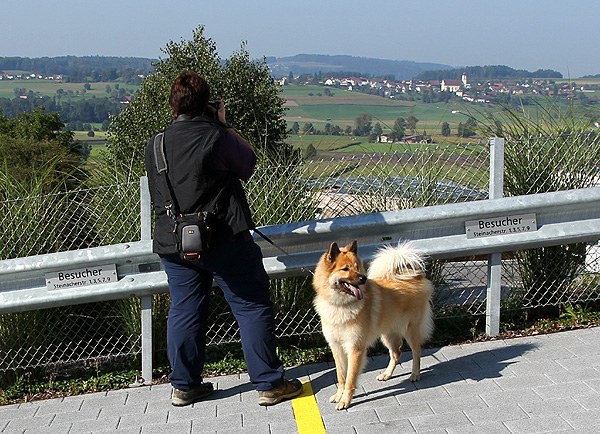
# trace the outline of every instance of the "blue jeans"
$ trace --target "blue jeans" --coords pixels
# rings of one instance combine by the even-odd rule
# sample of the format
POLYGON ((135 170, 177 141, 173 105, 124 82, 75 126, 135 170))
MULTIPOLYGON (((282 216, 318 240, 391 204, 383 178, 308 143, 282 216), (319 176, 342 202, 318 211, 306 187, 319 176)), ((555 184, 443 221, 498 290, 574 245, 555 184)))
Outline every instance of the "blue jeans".
POLYGON ((279 385, 284 377, 283 366, 276 353, 274 314, 269 288, 269 279, 262 262, 262 254, 258 245, 251 241, 240 239, 215 246, 198 261, 192 262, 183 260, 177 255, 160 255, 168 278, 171 303, 167 324, 167 351, 172 370, 169 377, 174 388, 187 390, 197 387, 202 381, 201 375, 204 367, 207 323, 210 294, 213 278, 221 289, 239 325, 243 350, 250 379, 257 390, 268 390, 279 385))

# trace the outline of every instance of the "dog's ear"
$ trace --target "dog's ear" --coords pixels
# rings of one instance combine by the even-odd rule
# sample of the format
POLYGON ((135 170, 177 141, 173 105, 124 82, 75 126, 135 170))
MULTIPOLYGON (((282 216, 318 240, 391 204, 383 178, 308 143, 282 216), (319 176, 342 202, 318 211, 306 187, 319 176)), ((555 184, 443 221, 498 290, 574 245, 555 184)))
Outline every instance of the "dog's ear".
POLYGON ((345 249, 350 252, 357 254, 358 247, 357 242, 357 240, 353 240, 350 244, 347 245, 345 249))
POLYGON ((326 257, 329 262, 334 262, 340 252, 340 250, 336 242, 332 242, 326 254, 326 257))

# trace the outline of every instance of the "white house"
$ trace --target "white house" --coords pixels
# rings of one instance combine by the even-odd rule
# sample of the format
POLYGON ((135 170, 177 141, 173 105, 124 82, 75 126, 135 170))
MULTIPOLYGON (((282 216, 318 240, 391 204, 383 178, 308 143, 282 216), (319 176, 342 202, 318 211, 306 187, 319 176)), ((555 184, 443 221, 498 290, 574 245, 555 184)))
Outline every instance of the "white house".
POLYGON ((441 92, 448 91, 453 93, 459 91, 463 85, 463 83, 461 80, 443 79, 440 84, 440 88, 441 92))

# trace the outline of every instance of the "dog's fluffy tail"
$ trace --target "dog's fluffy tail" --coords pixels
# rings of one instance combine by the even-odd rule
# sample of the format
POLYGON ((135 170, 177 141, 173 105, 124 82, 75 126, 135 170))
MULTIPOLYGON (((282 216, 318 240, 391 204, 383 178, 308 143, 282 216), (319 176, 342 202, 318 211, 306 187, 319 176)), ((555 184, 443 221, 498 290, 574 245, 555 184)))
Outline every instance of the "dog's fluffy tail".
POLYGON ((403 279, 412 278, 424 275, 424 253, 416 249, 409 241, 405 242, 399 242, 397 246, 386 246, 382 248, 375 254, 374 258, 369 267, 368 274, 368 278, 403 279))

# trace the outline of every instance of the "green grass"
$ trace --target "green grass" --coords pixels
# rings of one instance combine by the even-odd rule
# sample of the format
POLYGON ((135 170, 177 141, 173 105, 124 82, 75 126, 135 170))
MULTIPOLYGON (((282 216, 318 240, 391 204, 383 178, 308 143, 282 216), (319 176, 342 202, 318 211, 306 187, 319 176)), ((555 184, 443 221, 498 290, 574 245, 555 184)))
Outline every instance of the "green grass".
MULTIPOLYGON (((106 97, 110 95, 105 91, 108 84, 114 92, 116 84, 132 95, 137 90, 138 86, 124 84, 117 82, 101 82, 89 83, 92 89, 86 90, 85 95, 82 95, 84 88, 84 83, 67 83, 53 80, 37 79, 17 79, 13 80, 0 80, 0 98, 15 98, 14 88, 25 88, 27 93, 30 90, 41 96, 57 96, 57 90, 61 89, 66 92, 71 91, 75 93, 79 92, 78 97, 90 98, 94 96, 99 97, 106 97)), ((71 96, 64 94, 61 98, 77 97, 75 95, 71 96)))
POLYGON ((407 101, 395 100, 374 95, 370 95, 338 89, 331 89, 333 96, 324 96, 325 86, 305 86, 291 85, 282 87, 282 96, 287 99, 287 108, 286 119, 288 123, 299 122, 301 129, 304 123, 310 122, 320 129, 327 123, 338 125, 343 128, 348 125, 353 126, 357 116, 366 112, 373 116, 373 124, 379 122, 385 131, 391 129, 396 118, 414 116, 419 120, 417 126, 417 133, 427 129, 429 133, 440 130, 443 122, 447 122, 452 126, 467 120, 466 107, 463 103, 459 102, 425 104, 417 101, 407 101), (461 113, 451 113, 457 110, 461 113))

